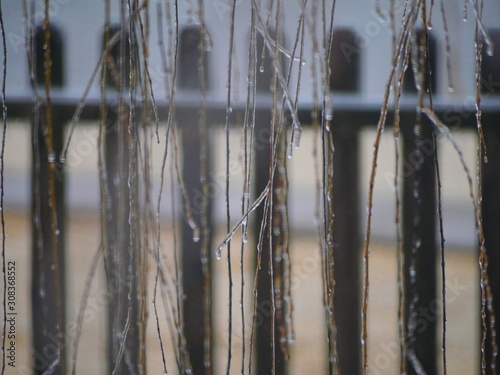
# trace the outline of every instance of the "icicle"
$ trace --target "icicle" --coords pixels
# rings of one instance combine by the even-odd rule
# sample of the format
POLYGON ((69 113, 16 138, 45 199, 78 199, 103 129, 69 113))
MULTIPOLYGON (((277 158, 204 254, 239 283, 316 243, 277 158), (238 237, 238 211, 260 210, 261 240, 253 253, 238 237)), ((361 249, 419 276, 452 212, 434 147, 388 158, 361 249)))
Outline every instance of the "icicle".
POLYGON ((212 51, 213 45, 213 43, 210 34, 207 32, 205 32, 203 36, 204 38, 204 44, 203 42, 204 49, 207 53, 208 52, 212 51))
POLYGON ((193 238, 192 236, 193 242, 199 242, 200 240, 200 231, 198 226, 194 226, 196 227, 192 228, 193 232, 193 238))
POLYGON ((466 22, 468 19, 468 6, 469 0, 464 0, 463 13, 462 17, 464 22, 466 22))
POLYGON ((387 20, 386 14, 385 14, 381 8, 380 4, 380 0, 375 0, 375 13, 380 21, 383 22, 387 20))
POLYGON ((55 153, 52 151, 51 153, 50 151, 47 157, 48 158, 48 162, 52 164, 53 163, 55 162, 56 158, 55 153))
POLYGON ((222 250, 226 247, 227 242, 223 242, 216 250, 215 257, 216 255, 216 259, 220 261, 221 259, 222 250))

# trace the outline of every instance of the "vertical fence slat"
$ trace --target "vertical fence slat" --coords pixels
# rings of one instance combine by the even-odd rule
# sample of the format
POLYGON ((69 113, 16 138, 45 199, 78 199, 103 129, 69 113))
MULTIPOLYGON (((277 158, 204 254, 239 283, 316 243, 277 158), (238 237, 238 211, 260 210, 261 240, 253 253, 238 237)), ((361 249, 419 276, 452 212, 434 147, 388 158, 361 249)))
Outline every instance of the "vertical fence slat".
MULTIPOLYGON (((206 221, 208 236, 207 243, 209 255, 211 247, 211 224, 210 197, 205 197, 201 180, 202 169, 201 156, 202 150, 201 141, 200 121, 206 121, 201 119, 199 103, 193 102, 193 107, 186 109, 178 109, 176 117, 179 126, 182 145, 182 174, 188 199, 190 203, 192 218, 199 230, 199 238, 195 242, 193 229, 186 219, 184 210, 181 220, 182 244, 181 262, 182 266, 182 281, 184 296, 182 308, 185 338, 193 373, 211 375, 213 370, 213 338, 211 330, 212 322, 212 310, 206 311, 205 300, 211 297, 211 257, 207 256, 209 274, 205 280, 202 261, 205 232, 203 226, 203 205, 207 198, 206 221), (205 341, 208 333, 211 347, 206 348, 205 341)), ((204 45, 206 41, 203 32, 209 32, 197 26, 191 26, 183 29, 180 34, 179 65, 178 87, 185 90, 194 90, 201 95, 205 95, 208 85, 209 77, 207 73, 207 68, 209 61, 204 45)), ((210 171, 210 163, 208 155, 205 167, 210 171)))
MULTIPOLYGON (((255 371, 256 374, 272 374, 272 357, 273 353, 272 348, 272 303, 271 278, 269 265, 271 252, 268 235, 270 222, 269 221, 270 216, 268 212, 267 217, 267 223, 263 230, 264 232, 262 245, 261 268, 257 271, 259 274, 258 287, 256 328, 255 355, 256 364, 255 371)), ((254 181, 255 196, 259 196, 265 188, 269 180, 269 167, 271 162, 270 155, 270 146, 269 141, 271 118, 271 112, 262 111, 257 114, 255 130, 256 135, 254 181)), ((286 368, 285 357, 278 340, 279 335, 278 326, 275 320, 275 327, 274 331, 275 341, 275 375, 281 375, 286 373, 286 368)), ((261 227, 260 223, 265 219, 264 214, 264 204, 262 204, 256 209, 255 224, 255 241, 257 242, 259 238, 261 227)), ((275 178, 275 183, 279 182, 275 178)))
MULTIPOLYGON (((403 147, 402 162, 404 167, 402 171, 403 185, 403 239, 405 267, 404 271, 405 305, 405 324, 408 330, 410 321, 415 324, 414 333, 408 339, 408 353, 413 352, 427 374, 437 374, 436 351, 438 308, 436 289, 437 281, 436 270, 437 254, 436 231, 436 179, 434 159, 435 152, 432 139, 433 128, 428 121, 422 121, 419 135, 414 133, 413 126, 403 126, 403 147), (410 306, 413 302, 414 308, 410 312, 410 306), (410 281, 414 273, 415 282, 410 281)), ((407 358, 407 374, 417 374, 413 362, 407 358)))
POLYGON ((337 331, 337 339, 340 370, 341 374, 361 374, 361 316, 355 312, 361 310, 361 251, 359 239, 359 199, 358 128, 344 124, 337 124, 333 131, 333 140, 335 149, 333 157, 334 168, 333 201, 335 215, 334 222, 333 239, 335 270, 335 316, 337 331))
MULTIPOLYGON (((192 368, 194 374, 208 374, 212 373, 205 367, 205 354, 204 339, 206 332, 210 327, 206 327, 204 317, 205 288, 201 258, 202 254, 202 238, 195 242, 193 238, 193 230, 188 223, 184 215, 181 219, 182 243, 182 279, 184 296, 183 305, 183 313, 186 341, 192 368)), ((198 110, 178 110, 177 117, 182 139, 182 174, 194 221, 201 231, 202 226, 201 213, 202 215, 201 198, 203 192, 200 177, 200 155, 201 151, 200 146, 199 115, 198 110)), ((211 228, 211 220, 210 203, 208 203, 207 214, 208 227, 211 228)), ((213 354, 209 352, 210 362, 212 363, 213 354)), ((212 321, 212 314, 209 310, 209 320, 212 321)), ((211 249, 210 245, 211 241, 209 237, 208 242, 208 248, 211 249)), ((207 168, 209 171, 209 159, 207 159, 207 168)), ((211 263, 209 255, 208 260, 210 269, 211 263)), ((207 286, 211 289, 211 285, 207 286)))
MULTIPOLYGON (((490 124, 485 122, 483 129, 487 148, 488 163, 483 162, 482 169, 482 185, 483 191, 482 208, 483 226, 485 241, 485 246, 488 257, 488 273, 491 290, 493 294, 493 305, 495 313, 496 329, 497 333, 496 340, 496 344, 500 345, 498 322, 500 322, 500 255, 499 251, 500 247, 500 197, 499 193, 500 179, 500 127, 493 120, 490 124)), ((491 365, 493 360, 491 346, 491 331, 488 325, 486 340, 486 362, 487 360, 486 374, 492 374, 491 365)), ((500 365, 498 356, 495 362, 497 370, 500 365)), ((490 315, 487 311, 487 319, 490 320, 490 315)), ((482 324, 479 331, 482 332, 482 324)))
MULTIPOLYGON (((57 244, 57 256, 58 268, 54 269, 53 237, 51 211, 49 204, 49 160, 44 133, 41 122, 37 134, 31 134, 37 144, 33 151, 32 186, 32 271, 32 314, 33 340, 33 366, 35 374, 42 374, 51 367, 58 357, 58 347, 62 348, 61 357, 65 356, 65 344, 64 337, 58 337, 58 325, 63 331, 65 326, 65 273, 64 260, 65 224, 65 199, 63 166, 58 162, 63 143, 63 127, 66 119, 59 114, 57 110, 53 110, 53 136, 54 160, 56 167, 54 192, 55 196, 58 229, 57 244), (36 162, 40 163, 38 172, 34 167, 36 162), (58 315, 62 318, 58 323, 58 315)), ((53 367, 53 374, 66 374, 65 361, 53 367)))
POLYGON ((130 195, 135 193, 134 187, 137 183, 136 176, 131 177, 129 185, 129 162, 134 157, 129 150, 129 139, 127 115, 123 115, 114 118, 110 115, 108 128, 105 137, 105 166, 107 177, 106 223, 107 227, 105 261, 109 301, 108 314, 108 369, 111 374, 115 368, 117 374, 134 374, 139 373, 140 346, 139 326, 144 323, 139 321, 138 290, 138 245, 137 238, 131 239, 131 231, 135 231, 138 238, 138 228, 134 226, 134 220, 129 221, 130 208, 130 195))

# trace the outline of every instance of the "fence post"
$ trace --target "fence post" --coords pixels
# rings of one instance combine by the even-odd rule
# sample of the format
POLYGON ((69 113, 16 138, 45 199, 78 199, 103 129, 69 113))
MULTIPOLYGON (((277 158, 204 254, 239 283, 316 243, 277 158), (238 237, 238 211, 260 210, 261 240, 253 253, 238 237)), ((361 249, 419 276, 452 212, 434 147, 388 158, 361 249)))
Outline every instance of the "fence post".
MULTIPOLYGON (((257 270, 259 274, 257 292, 257 320, 255 336, 256 362, 256 374, 272 374, 272 361, 272 320, 273 316, 272 307, 272 297, 270 267, 270 262, 274 261, 274 269, 278 268, 281 261, 271 260, 270 255, 276 253, 276 241, 279 241, 273 233, 273 250, 269 245, 269 228, 271 215, 267 212, 267 218, 264 217, 264 203, 256 209, 255 224, 255 240, 258 244, 261 228, 260 223, 266 221, 266 225, 263 229, 261 268, 257 270)), ((265 188, 269 180, 269 170, 271 163, 270 154, 271 110, 263 110, 256 113, 255 137, 256 141, 255 148, 255 186, 255 196, 259 196, 265 188)), ((275 375, 281 375, 286 374, 285 354, 282 350, 279 339, 278 323, 275 319, 274 337, 275 357, 275 375)), ((277 169, 274 179, 274 186, 280 185, 282 177, 277 169)), ((276 214, 276 209, 273 214, 276 214)))
MULTIPOLYGON (((482 161, 482 213, 486 252, 488 257, 488 266, 487 270, 491 289, 493 296, 493 305, 495 313, 496 329, 496 344, 500 345, 498 323, 500 319, 500 233, 499 229, 500 219, 500 198, 499 194, 500 178, 500 128, 496 121, 485 121, 483 126, 486 145, 487 149, 488 163, 482 161)), ((493 374, 491 367, 493 361, 491 343, 491 330, 489 326, 489 320, 491 316, 487 310, 487 321, 488 326, 486 340, 486 374, 493 374)), ((495 362, 495 367, 498 368, 500 363, 498 355, 495 362)), ((481 338, 483 328, 480 326, 481 338)))
MULTIPOLYGON (((210 342, 213 342, 211 333, 212 311, 205 306, 206 298, 211 298, 211 261, 210 250, 207 258, 208 266, 208 281, 204 280, 202 257, 203 245, 205 240, 209 249, 211 249, 211 242, 210 229, 212 228, 211 221, 210 197, 206 197, 208 201, 207 213, 208 239, 203 238, 205 230, 202 226, 202 198, 203 190, 200 178, 201 174, 199 112, 195 109, 177 109, 177 121, 181 130, 180 134, 182 138, 182 174, 186 191, 190 204, 192 218, 200 231, 200 238, 195 238, 197 235, 190 226, 184 215, 181 219, 182 243, 182 251, 181 255, 183 292, 185 297, 183 301, 183 317, 186 342, 193 373, 210 375, 213 370, 213 360, 212 349, 208 354, 204 340, 207 334, 210 335, 210 342), (210 358, 207 363, 206 358, 210 358)), ((209 170, 209 157, 207 157, 207 169, 209 170)))
POLYGON ((130 144, 137 141, 128 131, 128 112, 126 108, 122 108, 122 113, 109 114, 105 138, 105 170, 107 175, 105 188, 106 226, 106 240, 105 263, 109 301, 108 314, 108 359, 109 373, 124 374, 132 374, 139 373, 139 368, 145 363, 144 350, 141 346, 140 326, 145 324, 139 320, 139 289, 138 274, 140 269, 139 262, 139 217, 136 216, 138 200, 137 191, 137 168, 133 161, 136 157, 130 150, 130 144))
POLYGON ((63 127, 67 119, 55 109, 52 116, 53 132, 53 145, 54 155, 48 155, 45 132, 41 127, 42 121, 35 120, 32 128, 33 150, 32 187, 32 239, 32 311, 33 345, 34 350, 33 365, 35 374, 42 374, 52 368, 52 374, 66 374, 64 328, 65 330, 65 273, 64 260, 65 224, 65 199, 63 166, 59 160, 63 142, 63 127), (54 249, 52 222, 52 210, 49 204, 49 163, 55 163, 54 190, 54 201, 56 206, 57 226, 57 245, 54 249), (55 267, 54 257, 58 259, 55 267), (56 363, 59 357, 61 362, 56 363))
POLYGON ((420 373, 415 368, 417 359, 427 375, 437 374, 436 350, 437 328, 438 315, 432 310, 436 308, 436 258, 437 254, 436 233, 436 194, 435 151, 432 136, 433 128, 427 119, 422 118, 418 131, 415 131, 413 126, 402 126, 403 138, 402 170, 403 186, 402 196, 403 215, 404 278, 405 300, 405 324, 407 331, 407 345, 408 351, 406 361, 408 374, 415 374, 420 373))
POLYGON ((361 374, 361 318, 359 314, 353 312, 361 310, 361 251, 359 239, 359 197, 358 128, 349 124, 338 124, 333 127, 333 142, 334 146, 333 163, 334 172, 333 191, 333 203, 335 215, 333 229, 333 249, 335 269, 335 290, 334 309, 337 332, 337 343, 340 373, 345 374, 361 374))

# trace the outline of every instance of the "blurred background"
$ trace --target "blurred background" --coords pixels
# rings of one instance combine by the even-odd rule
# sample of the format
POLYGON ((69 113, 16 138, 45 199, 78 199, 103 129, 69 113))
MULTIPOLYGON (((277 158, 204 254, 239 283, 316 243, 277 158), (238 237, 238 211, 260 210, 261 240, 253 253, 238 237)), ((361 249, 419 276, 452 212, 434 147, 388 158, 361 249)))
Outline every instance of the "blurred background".
MULTIPOLYGON (((316 206, 318 170, 313 154, 320 146, 312 128, 304 126, 300 145, 288 161, 290 237, 296 341, 291 347, 289 374, 327 373, 328 359, 322 296, 322 284, 316 206)), ((444 137, 438 137, 438 151, 441 174, 448 291, 448 373, 453 374, 470 374, 479 372, 479 346, 480 340, 478 247, 467 179, 455 150, 444 137)), ((396 165, 393 134, 390 126, 382 136, 374 191, 368 331, 368 360, 371 374, 395 374, 399 372, 399 353, 397 315, 398 307, 394 178, 396 165)), ((82 120, 76 124, 65 162, 66 206, 66 320, 75 321, 86 278, 92 268, 92 259, 100 244, 100 201, 97 142, 98 121, 82 120)), ((30 373, 32 365, 30 300, 32 259, 32 144, 30 114, 8 118, 7 140, 4 161, 7 260, 17 262, 18 305, 17 368, 6 373, 30 373)), ((474 18, 472 8, 467 23, 463 19, 463 1, 445 2, 448 33, 444 33, 443 19, 436 6, 429 32, 434 44, 432 75, 435 100, 449 111, 443 121, 448 124, 474 178, 477 162, 477 131, 464 125, 474 116, 475 82, 474 18), (450 44, 450 56, 446 55, 446 38, 450 44), (447 67, 447 57, 451 62, 451 71, 447 67)), ((335 108, 380 106, 391 65, 391 29, 387 11, 390 2, 381 1, 382 15, 377 13, 373 4, 357 1, 337 1, 335 25, 356 35, 346 51, 359 65, 345 77, 355 86, 331 91, 335 108)), ((101 54, 104 17, 102 1, 52 0, 51 24, 60 31, 63 84, 52 91, 58 100, 76 103, 83 94, 101 54)), ((211 39, 208 55, 208 105, 225 106, 231 4, 225 0, 207 0, 204 6, 205 23, 211 39)), ((32 101, 25 46, 25 37, 21 2, 3 3, 7 42, 7 102, 32 101)), ((97 297, 106 284, 102 259, 90 295, 91 314, 85 322, 78 356, 77 373, 106 374, 106 307, 97 297)), ((214 374, 223 373, 226 365, 228 283, 225 261, 213 258, 214 374)), ((237 0, 236 4, 233 97, 233 107, 238 108, 245 104, 250 3, 237 0)), ((359 145, 359 169, 352 168, 359 177, 359 234, 361 244, 365 226, 368 191, 376 124, 354 124, 363 127, 357 134, 359 145)), ((234 224, 241 215, 241 197, 244 181, 241 125, 236 122, 229 133, 231 173, 230 208, 234 224)), ((166 256, 172 257, 174 221, 180 219, 178 209, 172 207, 171 199, 180 200, 178 192, 166 187, 161 212, 162 239, 166 256)), ((209 128, 212 177, 225 176, 227 154, 223 125, 209 128)), ((168 103, 162 83, 164 73, 161 66, 156 23, 151 21, 150 58, 152 86, 159 103, 168 103)), ((213 196, 213 251, 226 235, 225 185, 221 184, 213 196)), ((154 319, 151 313, 147 322, 148 372, 162 372, 162 362, 154 319)), ((310 107, 314 93, 311 63, 315 58, 310 48, 306 48, 299 102, 304 109, 310 107)), ((283 6, 283 44, 291 51, 300 6, 294 1, 283 6)), ((500 64, 486 65, 493 89, 482 92, 485 107, 499 104, 500 64)), ((500 3, 487 1, 484 6, 483 23, 500 46, 498 23, 500 3)), ((165 144, 152 142, 152 196, 156 198, 159 192, 160 171, 165 144)), ((244 292, 251 297, 256 247, 255 238, 251 237, 243 259, 247 277, 244 292)), ((187 29, 199 23, 194 2, 184 1, 179 4, 179 27, 187 29)), ((239 373, 241 317, 234 313, 233 373, 239 373)), ((33 1, 34 21, 38 27, 42 20, 43 2, 33 1)), ((235 293, 239 293, 239 250, 233 259, 235 293)), ((89 103, 99 98, 99 84, 95 82, 90 86, 89 103)), ((189 87, 179 87, 178 97, 186 101, 193 97, 189 87)), ((409 90, 402 96, 406 104, 416 105, 416 93, 409 90)), ((172 343, 166 339, 167 364, 174 364, 172 343)), ((118 22, 118 2, 111 2, 111 20, 118 22)), ((395 1, 398 20, 402 15, 405 1, 395 1)), ((441 310, 429 315, 429 320, 441 322, 441 310)), ((164 137, 166 118, 160 118, 160 138, 164 137)), ((298 77, 294 73, 290 89, 294 93, 298 77)), ((152 21, 158 13, 154 6, 149 11, 152 21)), ((252 306, 248 297, 245 304, 249 316, 252 306)), ((236 312, 239 308, 239 298, 232 301, 236 312)), ((232 240, 237 244, 242 240, 237 233, 232 240)), ((166 332, 165 315, 159 315, 166 332)), ((151 271, 149 286, 151 291, 154 275, 151 271)), ((70 128, 66 126, 63 133, 66 140, 70 128)), ((441 334, 440 322, 437 341, 441 334)))

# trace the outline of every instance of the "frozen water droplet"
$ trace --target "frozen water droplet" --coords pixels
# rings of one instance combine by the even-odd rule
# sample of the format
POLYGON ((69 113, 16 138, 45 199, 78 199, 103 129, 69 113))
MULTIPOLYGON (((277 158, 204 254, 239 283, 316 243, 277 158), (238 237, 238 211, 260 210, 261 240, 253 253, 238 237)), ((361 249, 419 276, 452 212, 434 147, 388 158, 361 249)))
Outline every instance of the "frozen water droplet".
POLYGON ((416 276, 416 272, 414 267, 410 267, 410 268, 409 272, 411 277, 414 278, 416 276))
POLYGON ((300 146, 301 135, 301 131, 299 127, 298 129, 297 127, 294 140, 294 146, 295 148, 299 148, 300 146))
POLYGON ((293 154, 293 149, 291 145, 290 145, 287 150, 287 158, 290 159, 292 158, 293 154))
POLYGON ((195 242, 199 242, 200 240, 200 231, 198 227, 194 227, 196 228, 193 228, 193 241, 195 242))
POLYGON ((60 233, 59 229, 56 229, 55 234, 57 237, 60 233))
POLYGON ((204 47, 205 51, 209 52, 212 50, 213 46, 212 40, 208 32, 205 32, 204 37, 204 47))
POLYGON ((264 73, 264 67, 262 64, 259 69, 260 73, 264 73))
POLYGON ((55 153, 54 152, 50 152, 48 155, 48 162, 50 163, 54 163, 56 158, 55 155, 55 153))
POLYGON ((494 55, 494 46, 492 42, 490 42, 489 44, 488 42, 486 53, 487 51, 488 56, 490 56, 490 57, 494 55))
POLYGON ((327 121, 331 121, 333 118, 333 111, 331 107, 332 106, 326 106, 325 109, 325 118, 327 121))
POLYGON ((222 250, 225 246, 225 243, 224 243, 218 247, 216 251, 216 258, 217 260, 221 260, 221 256, 222 250))
POLYGON ((242 237, 243 244, 244 243, 246 244, 248 242, 248 238, 247 233, 248 232, 244 231, 242 237))
POLYGON ((61 164, 65 164, 66 160, 64 156, 60 156, 59 161, 61 164))
POLYGON ((453 93, 454 91, 454 87, 451 85, 449 85, 448 88, 448 92, 453 93))
POLYGON ((228 113, 232 113, 233 112, 233 108, 231 106, 227 108, 228 112, 228 113))

